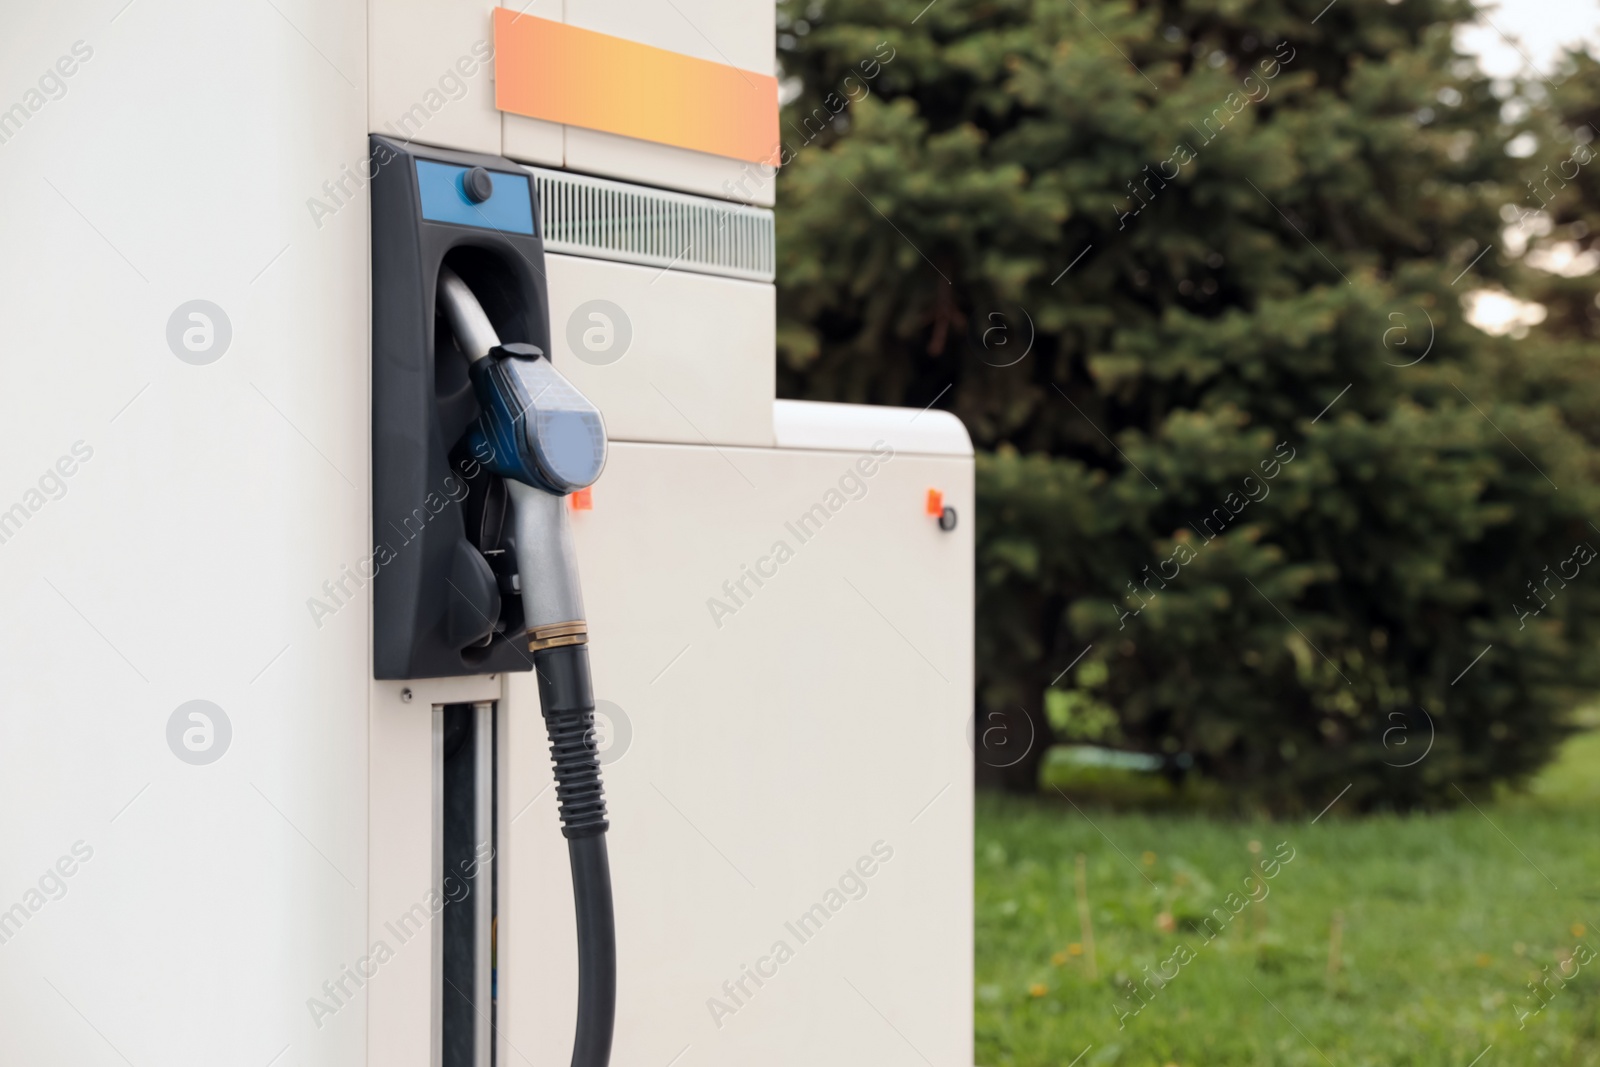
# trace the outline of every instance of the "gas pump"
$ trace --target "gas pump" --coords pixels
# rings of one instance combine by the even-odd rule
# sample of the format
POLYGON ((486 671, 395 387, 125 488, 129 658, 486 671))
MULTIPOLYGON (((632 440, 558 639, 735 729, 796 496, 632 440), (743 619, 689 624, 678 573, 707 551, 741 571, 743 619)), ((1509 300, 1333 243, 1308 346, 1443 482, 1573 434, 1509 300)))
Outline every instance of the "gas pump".
POLYGON ((0 1059, 22 1063, 240 1063, 274 1067, 528 1067, 810 1065, 972 1067, 973 452, 953 414, 778 398, 775 190, 783 154, 771 0, 547 0, 496 8, 491 0, 276 0, 273 4, 117 3, 33 5, 0 35, 0 67, 19 73, 0 109, 0 305, 16 352, 0 402, 0 675, 16 713, 0 722, 0 1059))

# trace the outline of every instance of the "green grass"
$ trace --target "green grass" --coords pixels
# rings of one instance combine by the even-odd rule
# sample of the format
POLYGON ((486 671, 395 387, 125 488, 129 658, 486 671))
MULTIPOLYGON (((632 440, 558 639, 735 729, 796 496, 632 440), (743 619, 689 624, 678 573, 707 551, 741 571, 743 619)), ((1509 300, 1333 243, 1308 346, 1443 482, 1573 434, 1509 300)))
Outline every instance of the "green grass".
POLYGON ((1536 1005, 1526 983, 1553 975, 1580 942, 1600 951, 1600 732, 1570 740, 1561 757, 1523 792, 1447 813, 1345 819, 1337 807, 1317 822, 1204 818, 1167 812, 1129 812, 1095 804, 1064 783, 1076 803, 981 796, 976 839, 977 1063, 984 1065, 1069 1065, 1088 1048, 1078 1067, 1131 1066, 1466 1067, 1492 1043, 1477 1067, 1600 1064, 1600 955, 1545 998, 1548 1005, 1519 1028, 1518 1011, 1536 1005), (1098 975, 1091 977, 1076 901, 1075 856, 1083 853, 1098 975), (1234 916, 1246 885, 1281 842, 1295 853, 1234 916), (1183 945, 1192 956, 1165 986, 1142 983, 1183 945), (1330 933, 1336 913, 1343 916, 1339 967, 1330 974, 1330 933), (1211 940, 1196 926, 1216 907, 1230 919, 1211 940), (1146 1005, 1120 1022, 1116 1006, 1137 1006, 1127 980, 1139 981, 1146 1005))

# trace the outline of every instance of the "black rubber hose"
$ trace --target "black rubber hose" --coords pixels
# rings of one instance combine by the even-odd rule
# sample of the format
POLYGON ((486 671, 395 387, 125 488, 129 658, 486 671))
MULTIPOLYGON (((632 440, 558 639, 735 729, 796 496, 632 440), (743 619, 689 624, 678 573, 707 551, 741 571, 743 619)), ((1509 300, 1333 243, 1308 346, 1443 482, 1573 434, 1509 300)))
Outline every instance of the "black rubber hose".
POLYGON ((568 840, 576 911, 579 961, 578 1012, 571 1067, 606 1067, 610 1058, 616 1002, 616 949, 612 897, 606 839, 602 833, 568 840))
POLYGON ((577 1022, 571 1067, 607 1067, 612 1045, 616 997, 616 949, 613 903, 605 835, 608 825, 593 726, 594 704, 586 646, 573 645, 536 651, 534 664, 555 770, 557 800, 563 835, 568 838, 577 926, 579 969, 577 1022))

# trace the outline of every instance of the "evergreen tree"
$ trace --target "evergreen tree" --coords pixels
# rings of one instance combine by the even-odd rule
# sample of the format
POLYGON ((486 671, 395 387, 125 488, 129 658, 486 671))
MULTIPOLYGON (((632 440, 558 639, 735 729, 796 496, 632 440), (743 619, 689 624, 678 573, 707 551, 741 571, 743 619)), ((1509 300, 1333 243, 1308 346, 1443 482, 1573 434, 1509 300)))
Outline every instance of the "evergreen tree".
POLYGON ((1483 284, 1527 285, 1525 269, 1499 247, 1504 211, 1548 160, 1507 154, 1515 126, 1490 81, 1452 46, 1452 28, 1473 16, 1467 0, 1197 0, 786 0, 780 4, 780 56, 797 96, 784 108, 785 166, 778 180, 780 385, 786 396, 949 408, 963 419, 979 448, 978 712, 1017 738, 1038 737, 1027 759, 978 773, 1014 789, 1034 789, 1045 740, 1084 739, 1162 755, 1171 773, 1202 772, 1283 809, 1317 808, 1350 782, 1355 806, 1457 801, 1460 791, 1532 772, 1564 734, 1566 710, 1598 681, 1591 651, 1600 570, 1573 563, 1576 544, 1596 545, 1595 454, 1571 398, 1586 394, 1585 347, 1529 372, 1530 346, 1488 337, 1464 321, 1461 295, 1483 284))

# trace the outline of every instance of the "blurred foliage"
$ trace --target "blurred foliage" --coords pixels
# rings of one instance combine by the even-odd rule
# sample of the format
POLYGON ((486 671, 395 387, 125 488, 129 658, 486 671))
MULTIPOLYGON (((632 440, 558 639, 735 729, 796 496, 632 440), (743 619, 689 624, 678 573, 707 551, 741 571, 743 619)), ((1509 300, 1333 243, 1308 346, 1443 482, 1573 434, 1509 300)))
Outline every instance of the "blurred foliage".
MULTIPOLYGON (((1580 121, 1600 120, 1600 69, 1590 61, 1556 89, 1493 83, 1452 47, 1452 27, 1472 16, 1465 0, 1196 0, 781 0, 779 51, 789 90, 778 196, 780 392, 791 397, 947 408, 967 425, 978 454, 978 711, 1033 741, 1029 757, 979 776, 1016 790, 1036 789, 1048 739, 1097 739, 1165 757, 1173 781, 1195 772, 1282 811, 1314 808, 1348 783, 1357 808, 1456 801, 1463 789, 1530 775, 1566 733, 1565 712, 1600 681, 1593 650, 1600 572, 1550 580, 1594 529, 1599 401, 1592 281, 1536 273, 1500 237, 1527 184, 1571 155, 1580 121), (1464 321, 1462 294, 1492 285, 1550 300, 1555 310, 1534 339, 1492 338, 1464 321)), ((1586 249, 1600 240, 1600 165, 1565 190, 1559 225, 1586 249)))

